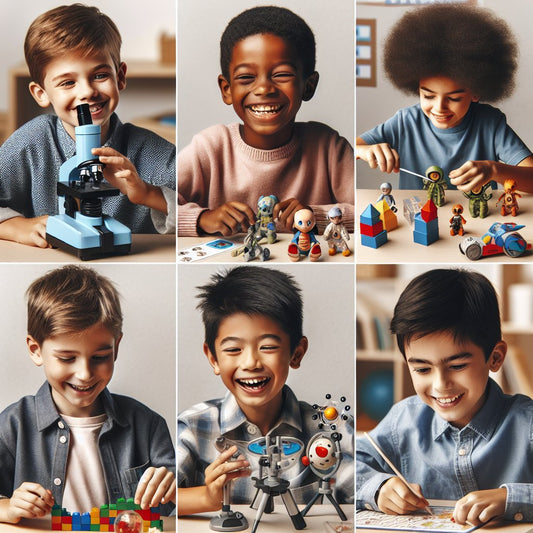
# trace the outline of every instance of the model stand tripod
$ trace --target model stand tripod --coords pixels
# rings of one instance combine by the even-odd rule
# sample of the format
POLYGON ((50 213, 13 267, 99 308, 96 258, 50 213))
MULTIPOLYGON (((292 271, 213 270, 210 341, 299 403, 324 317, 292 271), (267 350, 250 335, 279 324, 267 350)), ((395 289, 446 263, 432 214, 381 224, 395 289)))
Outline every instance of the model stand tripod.
MULTIPOLYGON (((292 464, 294 458, 287 459, 282 441, 283 437, 277 436, 272 444, 271 437, 265 436, 264 452, 259 461, 259 478, 253 478, 257 492, 251 505, 252 509, 259 500, 257 511, 251 533, 256 532, 264 512, 271 513, 274 507, 273 497, 280 496, 295 529, 300 530, 306 527, 305 521, 297 506, 290 489, 290 482, 280 477, 281 471, 292 464)), ((293 450, 292 454, 301 452, 303 445, 298 439, 290 438, 293 450)))

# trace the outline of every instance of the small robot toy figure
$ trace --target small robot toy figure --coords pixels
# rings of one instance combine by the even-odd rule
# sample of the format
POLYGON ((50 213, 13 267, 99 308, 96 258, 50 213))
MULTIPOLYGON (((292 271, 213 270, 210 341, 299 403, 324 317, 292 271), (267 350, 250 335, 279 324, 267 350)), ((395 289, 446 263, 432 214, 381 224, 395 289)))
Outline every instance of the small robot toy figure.
POLYGON ((492 192, 487 190, 491 188, 491 184, 488 183, 482 186, 479 186, 467 192, 463 192, 464 196, 469 199, 469 207, 470 215, 474 218, 485 218, 488 214, 488 200, 492 198, 492 192))
POLYGON ((311 261, 317 261, 321 255, 321 248, 315 235, 316 229, 316 223, 314 214, 311 208, 307 207, 297 211, 294 215, 294 221, 293 226, 295 230, 295 234, 288 247, 288 254, 290 259, 295 262, 299 260, 301 256, 309 256, 311 261))
POLYGON ((455 204, 452 209, 453 216, 449 219, 450 225, 450 235, 454 236, 455 235, 460 235, 460 236, 464 235, 464 231, 463 226, 466 222, 466 221, 462 215, 463 211, 463 206, 460 204, 455 204))
POLYGON ((501 215, 504 216, 510 214, 515 217, 518 214, 519 210, 517 199, 517 197, 521 199, 521 195, 515 191, 516 187, 516 182, 512 179, 506 179, 504 183, 504 193, 500 196, 498 200, 497 205, 501 202, 501 215))
POLYGON ((232 251, 232 255, 235 256, 242 254, 245 261, 250 261, 256 258, 260 258, 263 262, 270 258, 270 249, 263 247, 259 244, 258 232, 257 234, 255 225, 250 225, 248 229, 246 237, 244 239, 244 245, 232 251))
POLYGON ((351 240, 350 239, 349 235, 342 221, 342 210, 337 206, 333 206, 328 213, 328 218, 330 221, 324 232, 323 237, 327 241, 329 249, 329 255, 332 256, 338 252, 342 252, 342 255, 346 257, 351 254, 347 241, 351 240))
POLYGON ((261 240, 262 238, 266 238, 268 244, 272 244, 276 242, 277 237, 275 225, 273 218, 273 210, 278 201, 277 197, 273 195, 261 196, 258 201, 258 207, 257 220, 255 226, 257 240, 261 240))
POLYGON ((427 189, 428 199, 432 199, 437 207, 441 207, 445 202, 445 189, 447 188, 447 184, 443 174, 443 170, 439 167, 434 165, 428 168, 425 173, 427 179, 424 183, 424 188, 427 189))
POLYGON ((377 201, 385 200, 393 212, 396 213, 397 211, 395 200, 391 193, 392 191, 392 186, 390 182, 383 182, 380 186, 381 193, 382 193, 379 197, 377 201))

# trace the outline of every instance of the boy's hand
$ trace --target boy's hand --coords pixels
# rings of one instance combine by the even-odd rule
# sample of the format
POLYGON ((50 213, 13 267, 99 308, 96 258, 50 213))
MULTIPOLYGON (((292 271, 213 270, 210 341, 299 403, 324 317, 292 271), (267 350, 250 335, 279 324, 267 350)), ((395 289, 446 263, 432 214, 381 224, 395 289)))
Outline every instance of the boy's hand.
POLYGON ((246 232, 249 226, 255 223, 255 214, 249 206, 243 203, 234 201, 235 202, 228 202, 215 209, 202 212, 198 220, 198 226, 205 234, 213 234, 218 232, 225 236, 229 236, 241 232, 246 232))
POLYGON ((6 220, 0 224, 0 239, 8 240, 22 244, 42 248, 50 248, 51 246, 46 239, 46 223, 48 215, 38 217, 28 218, 20 216, 14 217, 6 220))
POLYGON ((496 163, 492 161, 468 161, 457 169, 452 170, 449 174, 451 184, 455 186, 462 191, 469 191, 478 187, 480 187, 495 178, 496 172, 496 163))
POLYGON ((428 506, 427 500, 423 497, 420 486, 416 484, 411 484, 412 489, 420 496, 416 496, 405 484, 399 477, 392 477, 383 484, 379 491, 377 500, 378 508, 383 512, 387 514, 408 514, 428 506))
POLYGON ((232 446, 221 453, 205 470, 205 482, 208 504, 212 509, 220 509, 223 501, 223 488, 230 480, 242 477, 246 477, 250 475, 249 462, 240 455, 238 460, 230 461, 231 457, 237 452, 237 446, 232 446))
POLYGON ((146 509, 157 506, 160 504, 165 504, 171 501, 175 503, 176 497, 176 481, 174 473, 170 471, 165 467, 149 467, 143 474, 138 484, 134 500, 136 504, 140 505, 142 509, 146 509))
POLYGON ((6 510, 5 522, 17 523, 23 518, 39 518, 51 512, 54 501, 51 491, 44 488, 37 483, 23 482, 13 493, 6 510))
POLYGON ((471 492, 456 502, 453 517, 455 522, 462 525, 468 522, 474 526, 484 523, 493 518, 503 516, 505 511, 507 495, 507 490, 504 486, 503 488, 477 491, 471 492))
POLYGON ((380 171, 388 173, 395 172, 399 172, 400 160, 399 156, 396 150, 390 147, 389 143, 381 143, 372 145, 360 144, 356 144, 355 155, 356 153, 356 159, 364 159, 372 169, 379 168, 380 171))
POLYGON ((291 198, 278 203, 274 206, 273 213, 273 219, 276 220, 277 219, 281 225, 283 229, 290 231, 292 229, 294 221, 294 215, 297 211, 306 207, 297 198, 291 198))

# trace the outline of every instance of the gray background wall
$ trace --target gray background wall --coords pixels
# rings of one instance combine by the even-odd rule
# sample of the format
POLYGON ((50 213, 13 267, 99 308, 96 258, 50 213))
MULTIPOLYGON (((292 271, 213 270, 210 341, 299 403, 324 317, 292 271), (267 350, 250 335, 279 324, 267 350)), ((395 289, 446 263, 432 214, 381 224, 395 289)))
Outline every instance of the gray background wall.
MULTIPOLYGON (((533 13, 533 4, 520 0, 478 0, 478 5, 491 9, 508 23, 515 33, 520 50, 519 65, 516 89, 511 97, 496 104, 507 116, 508 122, 529 147, 533 148, 533 130, 531 126, 531 118, 533 114, 533 105, 530 95, 530 87, 533 76, 533 37, 530 26, 530 20, 533 13)), ((387 7, 371 5, 357 4, 357 18, 377 18, 378 60, 378 71, 377 88, 358 87, 356 91, 356 136, 389 118, 400 108, 417 103, 417 97, 406 96, 393 86, 386 78, 381 64, 383 44, 391 27, 410 8, 402 6, 387 7)), ((386 175, 376 170, 371 170, 364 161, 357 161, 356 165, 357 187, 379 189, 379 185, 384 179, 386 175)), ((391 174, 387 178, 396 188, 398 181, 397 175, 391 174)))

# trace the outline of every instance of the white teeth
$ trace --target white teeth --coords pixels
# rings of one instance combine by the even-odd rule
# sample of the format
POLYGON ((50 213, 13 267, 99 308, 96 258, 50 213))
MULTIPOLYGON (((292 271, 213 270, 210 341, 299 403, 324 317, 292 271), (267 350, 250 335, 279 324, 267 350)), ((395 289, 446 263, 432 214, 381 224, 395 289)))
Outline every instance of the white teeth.
POLYGON ((439 398, 435 397, 435 400, 440 403, 444 404, 448 404, 452 403, 457 400, 460 396, 461 395, 455 395, 457 396, 444 398, 439 398))
POLYGON ((279 111, 281 109, 281 105, 268 105, 262 104, 264 105, 254 105, 250 106, 250 109, 255 113, 275 113, 279 111))
POLYGON ((78 391, 80 391, 82 392, 90 390, 92 387, 93 386, 88 386, 84 387, 78 386, 71 384, 70 385, 71 387, 78 391))
POLYGON ((91 113, 94 113, 98 111, 102 108, 102 104, 97 104, 89 107, 91 113))
POLYGON ((260 379, 256 378, 252 378, 250 379, 239 379, 237 380, 240 384, 251 387, 256 387, 261 386, 265 384, 269 381, 269 378, 262 378, 260 379))

